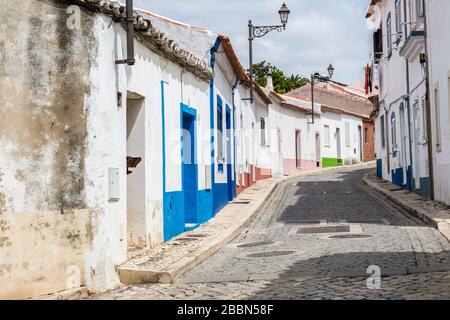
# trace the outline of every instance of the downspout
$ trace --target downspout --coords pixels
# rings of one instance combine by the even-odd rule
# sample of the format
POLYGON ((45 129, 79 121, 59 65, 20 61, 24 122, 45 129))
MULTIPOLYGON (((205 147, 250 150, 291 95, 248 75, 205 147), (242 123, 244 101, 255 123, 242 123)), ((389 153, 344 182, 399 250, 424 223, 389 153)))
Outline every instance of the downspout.
POLYGON ((425 62, 426 74, 426 99, 425 99, 427 119, 427 125, 428 147, 428 162, 429 168, 430 190, 430 199, 433 200, 435 199, 434 188, 434 176, 433 153, 432 124, 431 114, 430 95, 430 82, 429 57, 427 27, 427 12, 426 1, 422 0, 423 7, 424 27, 425 56, 426 56, 425 62))
POLYGON ((232 89, 232 107, 233 127, 233 149, 234 155, 233 153, 234 165, 234 179, 235 183, 233 191, 233 196, 235 196, 237 179, 237 175, 236 156, 237 149, 236 146, 236 133, 235 122, 236 124, 235 117, 235 112, 236 108, 235 103, 235 91, 238 85, 239 81, 239 77, 236 77, 235 83, 233 84, 232 89))
MULTIPOLYGON (((409 181, 409 185, 411 189, 410 191, 413 191, 413 174, 414 170, 412 146, 413 146, 413 142, 411 128, 411 121, 410 98, 410 78, 409 61, 410 60, 406 59, 406 80, 407 94, 407 98, 405 99, 407 112, 408 122, 408 132, 409 152, 411 169, 410 174, 409 181)), ((405 22, 407 22, 407 5, 405 0, 404 2, 404 12, 405 22)), ((406 41, 408 34, 408 30, 407 23, 405 23, 404 28, 404 37, 406 41)))

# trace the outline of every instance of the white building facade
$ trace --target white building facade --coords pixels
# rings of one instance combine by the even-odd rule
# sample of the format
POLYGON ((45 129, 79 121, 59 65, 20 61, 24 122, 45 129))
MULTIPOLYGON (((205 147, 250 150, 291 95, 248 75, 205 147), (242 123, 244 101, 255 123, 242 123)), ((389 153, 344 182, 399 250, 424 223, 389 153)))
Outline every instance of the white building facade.
POLYGON ((427 37, 430 81, 430 96, 433 151, 434 191, 434 198, 450 206, 450 130, 449 126, 450 120, 450 55, 448 54, 450 51, 450 22, 448 18, 450 13, 450 2, 445 0, 430 0, 426 2, 427 37))
POLYGON ((399 186, 418 193, 425 197, 430 197, 430 168, 428 146, 428 121, 426 109, 426 76, 424 60, 425 49, 424 32, 424 22, 422 0, 386 0, 372 2, 366 17, 373 19, 376 24, 374 35, 374 64, 378 77, 379 94, 375 106, 374 118, 377 134, 375 138, 378 177, 391 181, 399 186))

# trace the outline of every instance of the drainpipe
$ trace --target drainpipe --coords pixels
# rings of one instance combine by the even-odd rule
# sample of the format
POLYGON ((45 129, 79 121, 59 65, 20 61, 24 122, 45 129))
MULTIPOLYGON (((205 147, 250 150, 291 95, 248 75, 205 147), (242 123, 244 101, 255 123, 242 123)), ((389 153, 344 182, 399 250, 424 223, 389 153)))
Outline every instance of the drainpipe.
MULTIPOLYGON (((409 61, 410 60, 406 59, 406 77, 407 97, 405 100, 407 112, 408 124, 408 135, 409 149, 409 153, 411 169, 409 180, 409 184, 412 190, 413 188, 413 174, 414 170, 412 146, 413 146, 413 142, 411 128, 411 121, 410 98, 410 78, 409 61)), ((404 12, 405 22, 407 21, 407 5, 405 0, 404 2, 404 12)), ((406 41, 408 34, 408 28, 406 22, 404 28, 404 38, 406 41)))
POLYGON ((134 41, 134 19, 133 0, 126 0, 126 14, 127 36, 127 58, 122 60, 118 60, 117 59, 116 64, 125 64, 130 65, 130 66, 135 64, 134 41))
POLYGON ((426 1, 422 0, 423 7, 424 27, 425 56, 426 56, 425 62, 426 74, 426 97, 425 101, 427 118, 427 125, 428 147, 428 162, 429 168, 430 190, 430 199, 433 200, 435 199, 434 188, 434 176, 433 153, 432 124, 431 114, 430 95, 430 90, 429 57, 428 42, 428 38, 427 17, 427 13, 426 1))

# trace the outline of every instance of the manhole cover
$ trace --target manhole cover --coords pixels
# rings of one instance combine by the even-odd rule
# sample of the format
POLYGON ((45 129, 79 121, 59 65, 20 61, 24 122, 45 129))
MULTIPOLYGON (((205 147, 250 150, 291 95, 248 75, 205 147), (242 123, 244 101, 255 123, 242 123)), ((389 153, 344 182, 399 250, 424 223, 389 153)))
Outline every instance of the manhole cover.
POLYGON ((267 252, 264 252, 251 254, 247 255, 247 257, 254 258, 259 258, 272 257, 281 256, 290 255, 295 253, 295 251, 271 251, 267 252))
POLYGON ((338 226, 333 226, 313 227, 299 228, 297 232, 297 234, 310 234, 331 233, 350 232, 350 226, 346 225, 340 225, 338 226))
POLYGON ((256 242, 243 244, 236 246, 239 248, 249 248, 254 247, 265 246, 273 244, 273 242, 271 241, 259 241, 261 242, 256 242))
POLYGON ((356 234, 349 234, 347 235, 338 235, 330 236, 329 239, 361 239, 370 238, 374 237, 372 235, 356 234))

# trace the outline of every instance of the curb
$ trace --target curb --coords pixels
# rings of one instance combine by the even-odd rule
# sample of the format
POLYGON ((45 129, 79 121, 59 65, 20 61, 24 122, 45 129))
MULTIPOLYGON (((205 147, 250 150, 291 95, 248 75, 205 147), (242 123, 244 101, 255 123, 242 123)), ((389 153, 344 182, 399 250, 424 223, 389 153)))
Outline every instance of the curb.
POLYGON ((183 274, 201 263, 217 252, 238 236, 251 222, 258 212, 278 186, 284 180, 280 179, 272 182, 265 192, 264 196, 256 202, 256 208, 238 225, 232 227, 225 231, 226 232, 205 245, 192 252, 172 265, 167 269, 161 271, 157 271, 124 267, 125 268, 117 267, 121 283, 129 285, 132 284, 155 283, 172 284, 183 274))
POLYGON ((35 297, 28 299, 29 300, 51 300, 80 300, 89 296, 89 293, 86 287, 83 286, 83 287, 71 289, 54 293, 52 294, 35 297))
MULTIPOLYGON (((281 183, 288 182, 300 177, 337 171, 347 168, 370 167, 374 162, 365 163, 335 167, 323 168, 318 170, 301 172, 288 176, 277 178, 271 178, 273 181, 265 191, 262 197, 256 201, 254 210, 246 216, 240 223, 237 223, 228 229, 222 234, 203 246, 190 253, 164 270, 157 271, 153 270, 138 269, 129 267, 117 267, 121 283, 128 285, 134 284, 155 283, 172 284, 182 275, 203 262, 216 253, 234 239, 248 226, 276 189, 281 183)), ((220 219, 220 212, 216 217, 220 219)))
POLYGON ((445 238, 450 241, 450 219, 438 219, 433 217, 425 210, 413 207, 407 203, 393 196, 388 192, 374 183, 369 180, 368 177, 371 173, 367 173, 362 180, 366 185, 374 191, 384 196, 393 202, 401 207, 409 213, 425 222, 428 225, 440 231, 445 238))

